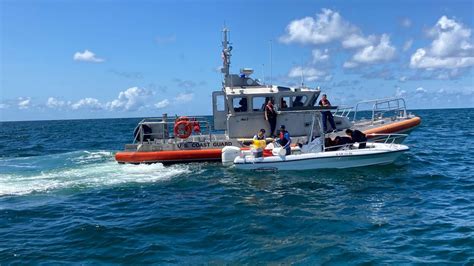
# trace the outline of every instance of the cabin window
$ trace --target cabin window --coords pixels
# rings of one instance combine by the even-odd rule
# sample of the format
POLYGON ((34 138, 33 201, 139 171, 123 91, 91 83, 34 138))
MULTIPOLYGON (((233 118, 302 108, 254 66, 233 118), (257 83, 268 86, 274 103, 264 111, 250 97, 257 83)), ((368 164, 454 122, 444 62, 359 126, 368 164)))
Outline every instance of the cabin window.
POLYGON ((219 111, 225 111, 225 100, 223 95, 219 95, 215 97, 216 101, 216 110, 219 111))
POLYGON ((291 106, 289 105, 291 102, 291 98, 288 96, 284 97, 281 97, 279 105, 280 109, 283 110, 287 109, 291 106))
POLYGON ((272 100, 273 104, 274 102, 274 98, 272 97, 253 97, 252 106, 252 110, 257 112, 259 111, 263 111, 265 110, 265 106, 269 100, 272 100))
POLYGON ((307 101, 307 96, 303 95, 299 95, 301 96, 293 96, 292 99, 292 107, 300 107, 304 106, 306 101, 307 101))
POLYGON ((247 112, 248 108, 248 105, 247 98, 243 97, 235 97, 237 98, 233 98, 233 108, 235 112, 247 112))

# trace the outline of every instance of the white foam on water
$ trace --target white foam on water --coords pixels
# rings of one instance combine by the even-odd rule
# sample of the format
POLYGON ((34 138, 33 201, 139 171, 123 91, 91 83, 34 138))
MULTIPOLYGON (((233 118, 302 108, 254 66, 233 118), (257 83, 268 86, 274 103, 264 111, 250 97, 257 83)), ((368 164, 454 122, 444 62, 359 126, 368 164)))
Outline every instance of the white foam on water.
POLYGON ((177 165, 166 167, 161 164, 137 165, 119 164, 114 160, 111 152, 86 152, 76 153, 74 157, 66 159, 77 163, 70 167, 23 173, 22 172, 10 173, 0 173, 0 196, 5 195, 22 195, 34 192, 49 192, 60 189, 73 188, 82 188, 106 186, 110 186, 128 183, 150 183, 168 180, 175 176, 182 174, 191 173, 187 166, 177 165))

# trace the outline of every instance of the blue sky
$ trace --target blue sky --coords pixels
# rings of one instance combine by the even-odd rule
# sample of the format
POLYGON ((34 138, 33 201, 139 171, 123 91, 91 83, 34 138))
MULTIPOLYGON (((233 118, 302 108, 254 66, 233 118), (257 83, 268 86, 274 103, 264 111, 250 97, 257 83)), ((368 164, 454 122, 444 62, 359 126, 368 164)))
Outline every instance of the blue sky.
POLYGON ((404 96, 410 108, 474 107, 474 44, 472 31, 474 27, 474 1, 311 1, 230 1, 226 2, 210 1, 21 1, 2 0, 0 4, 1 29, 0 86, 0 120, 22 120, 158 116, 163 113, 192 115, 211 114, 211 92, 220 89, 222 77, 218 69, 221 64, 220 48, 221 32, 224 22, 231 31, 231 41, 234 47, 231 69, 236 72, 243 67, 255 68, 254 77, 270 82, 269 47, 272 42, 273 57, 272 78, 274 84, 299 85, 303 73, 307 87, 319 87, 328 94, 334 105, 352 105, 358 101, 379 97, 404 96))

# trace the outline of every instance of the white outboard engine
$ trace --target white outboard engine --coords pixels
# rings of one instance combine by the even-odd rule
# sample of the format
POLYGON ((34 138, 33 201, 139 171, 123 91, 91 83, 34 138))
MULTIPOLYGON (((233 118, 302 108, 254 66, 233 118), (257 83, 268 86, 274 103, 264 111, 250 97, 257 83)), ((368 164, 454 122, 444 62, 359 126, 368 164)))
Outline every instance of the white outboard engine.
POLYGON ((222 154, 221 158, 223 165, 232 165, 235 159, 236 158, 240 156, 241 151, 239 147, 231 146, 227 146, 222 149, 222 154))

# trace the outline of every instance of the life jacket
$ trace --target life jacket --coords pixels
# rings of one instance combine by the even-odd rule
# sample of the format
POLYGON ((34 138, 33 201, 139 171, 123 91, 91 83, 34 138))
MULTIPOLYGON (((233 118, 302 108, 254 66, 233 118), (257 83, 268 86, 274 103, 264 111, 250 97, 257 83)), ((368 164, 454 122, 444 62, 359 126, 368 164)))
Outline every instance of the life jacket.
POLYGON ((273 104, 269 103, 270 104, 267 104, 265 108, 266 108, 266 112, 268 112, 267 115, 269 118, 273 118, 276 117, 276 113, 274 109, 273 104))
POLYGON ((260 140, 254 139, 252 145, 253 148, 259 150, 263 150, 266 146, 266 141, 264 140, 260 140))
POLYGON ((286 137, 285 139, 285 134, 287 134, 287 132, 286 131, 282 131, 281 133, 280 131, 279 138, 280 141, 279 142, 281 146, 285 146, 289 141, 286 137))

